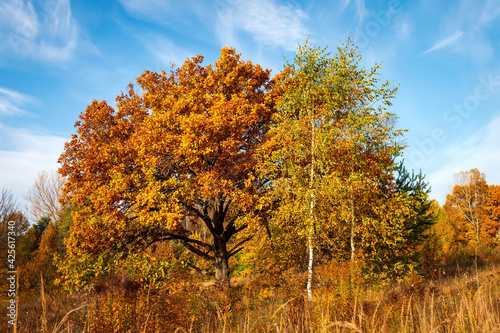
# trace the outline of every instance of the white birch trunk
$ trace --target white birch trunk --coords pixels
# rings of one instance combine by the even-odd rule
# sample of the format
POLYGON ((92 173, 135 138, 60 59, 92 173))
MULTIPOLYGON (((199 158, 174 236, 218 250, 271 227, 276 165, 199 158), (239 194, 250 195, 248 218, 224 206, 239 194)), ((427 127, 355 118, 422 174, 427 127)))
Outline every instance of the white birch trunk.
POLYGON ((351 235, 350 239, 351 251, 351 262, 353 263, 355 259, 355 238, 354 240, 355 232, 355 224, 354 201, 354 197, 353 180, 350 179, 354 177, 354 156, 351 156, 351 174, 349 178, 350 198, 350 202, 351 224, 351 235))
POLYGON ((314 254, 313 250, 313 246, 314 220, 314 176, 315 158, 314 154, 315 146, 315 127, 314 120, 311 116, 312 135, 311 140, 311 163, 310 178, 310 192, 311 190, 310 199, 310 224, 308 232, 308 247, 309 253, 308 270, 307 293, 309 301, 312 301, 312 290, 313 268, 314 254))
POLYGON ((351 194, 350 192, 351 200, 351 235, 350 239, 351 251, 351 262, 354 262, 355 256, 355 245, 354 241, 355 231, 355 225, 354 206, 353 194, 352 183, 351 186, 351 194))
POLYGON ((313 268, 314 255, 313 251, 312 240, 314 229, 313 221, 314 217, 314 196, 315 195, 311 194, 310 213, 311 222, 309 230, 308 239, 309 260, 308 263, 308 271, 307 292, 309 301, 312 301, 312 290, 313 268))

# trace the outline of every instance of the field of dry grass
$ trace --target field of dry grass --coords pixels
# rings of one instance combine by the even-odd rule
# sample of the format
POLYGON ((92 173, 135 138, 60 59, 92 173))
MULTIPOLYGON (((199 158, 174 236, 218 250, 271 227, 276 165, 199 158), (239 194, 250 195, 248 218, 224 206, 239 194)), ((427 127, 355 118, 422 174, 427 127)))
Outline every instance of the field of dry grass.
MULTIPOLYGON (((260 332, 294 333, 317 332, 430 332, 500 332, 500 267, 490 266, 479 273, 479 285, 471 271, 460 271, 450 278, 441 273, 437 278, 424 280, 416 276, 394 285, 377 288, 368 287, 351 281, 326 283, 317 287, 312 303, 305 299, 299 278, 286 280, 274 285, 257 280, 235 279, 232 288, 227 291, 221 291, 209 283, 199 284, 190 283, 176 286, 167 286, 158 290, 143 290, 123 281, 115 280, 107 289, 88 294, 33 294, 22 293, 20 300, 18 332, 65 332, 69 333, 84 332, 201 332, 237 332, 241 333, 260 332)), ((0 332, 14 331, 7 324, 7 319, 0 322, 0 332)), ((1 318, 6 318, 6 303, 3 302, 0 311, 1 318)))

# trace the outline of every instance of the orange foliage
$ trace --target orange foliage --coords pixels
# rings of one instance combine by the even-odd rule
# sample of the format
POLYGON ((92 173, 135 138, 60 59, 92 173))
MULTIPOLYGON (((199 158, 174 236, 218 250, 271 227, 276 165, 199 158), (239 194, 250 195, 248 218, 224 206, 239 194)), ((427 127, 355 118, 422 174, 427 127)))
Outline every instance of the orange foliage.
POLYGON ((57 270, 53 263, 55 254, 57 253, 57 233, 52 222, 51 222, 41 236, 39 247, 31 256, 26 264, 20 267, 21 286, 32 291, 36 290, 40 284, 40 275, 43 275, 45 286, 49 291, 53 286, 53 282, 57 275, 57 270))
POLYGON ((167 74, 147 71, 136 80, 143 94, 137 94, 130 84, 128 93, 117 97, 117 111, 102 101, 93 101, 76 124, 77 132, 65 146, 65 150, 58 161, 62 164, 59 172, 68 179, 64 190, 65 200, 80 209, 74 214, 74 228, 68 243, 68 254, 76 258, 84 253, 99 254, 111 249, 119 249, 126 252, 146 247, 157 241, 176 239, 197 255, 215 264, 217 279, 228 280, 228 259, 240 250, 246 238, 238 242, 230 250, 227 246, 232 237, 250 225, 259 225, 260 218, 255 209, 256 197, 263 188, 263 183, 256 181, 253 172, 256 161, 254 154, 263 139, 275 110, 276 79, 270 80, 270 70, 264 70, 258 65, 242 61, 234 49, 223 48, 219 60, 213 65, 202 66, 203 57, 199 56, 186 60, 182 67, 167 74), (212 235, 211 243, 199 240, 186 225, 204 223, 212 235))
POLYGON ((467 172, 462 172, 456 175, 456 184, 453 189, 452 193, 447 196, 447 201, 443 207, 445 210, 456 230, 457 240, 464 244, 467 244, 472 241, 488 244, 494 242, 500 228, 500 186, 496 185, 488 185, 485 179, 485 175, 481 173, 475 168, 467 172))
POLYGON ((485 237, 483 230, 484 212, 484 207, 488 186, 485 179, 485 175, 475 168, 467 172, 461 172, 455 175, 456 184, 453 189, 452 193, 447 195, 446 203, 443 207, 457 231, 457 240, 463 243, 469 244, 471 242, 479 245, 485 237))
POLYGON ((498 237, 500 226, 500 185, 489 185, 485 205, 485 215, 486 215, 483 227, 483 232, 487 235, 492 238, 498 237))

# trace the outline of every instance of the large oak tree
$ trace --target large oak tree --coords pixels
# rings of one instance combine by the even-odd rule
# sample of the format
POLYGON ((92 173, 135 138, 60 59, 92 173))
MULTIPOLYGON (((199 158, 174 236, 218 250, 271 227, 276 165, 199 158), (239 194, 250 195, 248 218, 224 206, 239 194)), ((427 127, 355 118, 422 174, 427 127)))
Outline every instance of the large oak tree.
POLYGON ((67 245, 69 258, 82 258, 112 250, 125 254, 147 248, 153 243, 168 240, 177 240, 195 254, 213 263, 216 279, 225 284, 229 283, 228 259, 240 250, 249 237, 242 237, 234 242, 235 236, 250 225, 258 227, 263 221, 256 207, 257 196, 264 190, 263 181, 258 181, 254 175, 256 149, 261 145, 275 110, 275 88, 277 78, 270 79, 270 70, 264 70, 258 65, 243 61, 234 49, 223 48, 219 59, 212 65, 202 66, 203 56, 187 59, 179 69, 158 73, 147 71, 137 79, 141 93, 137 93, 130 84, 128 92, 118 97, 116 110, 103 101, 93 101, 76 124, 77 132, 67 144, 59 160, 61 164, 60 174, 68 179, 64 189, 65 201, 79 208, 74 215, 74 225, 67 245), (212 236, 205 241, 192 232, 195 224, 204 224, 212 236))

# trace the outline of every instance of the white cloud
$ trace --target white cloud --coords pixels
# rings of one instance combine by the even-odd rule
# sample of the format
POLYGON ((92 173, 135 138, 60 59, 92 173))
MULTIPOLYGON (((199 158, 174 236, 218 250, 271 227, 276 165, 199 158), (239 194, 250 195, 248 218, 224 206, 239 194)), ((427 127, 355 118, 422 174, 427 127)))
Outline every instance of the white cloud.
POLYGON ((238 42, 236 29, 237 25, 235 22, 235 18, 233 14, 233 9, 228 7, 220 7, 217 12, 217 23, 215 32, 219 40, 224 45, 232 47, 239 49, 241 48, 238 42))
POLYGON ((500 15, 500 3, 496 0, 486 0, 482 1, 468 0, 460 0, 462 1, 450 2, 450 9, 441 22, 439 34, 442 36, 450 36, 437 42, 430 48, 425 53, 431 52, 446 46, 453 44, 452 52, 471 58, 477 62, 482 62, 494 58, 494 50, 497 44, 497 40, 494 35, 487 33, 488 30, 496 26, 500 15), (458 39, 461 42, 457 43, 458 39))
MULTIPOLYGON (((273 0, 222 0, 215 2, 204 0, 171 1, 153 0, 119 0, 127 12, 132 16, 152 21, 164 25, 186 31, 197 33, 192 26, 199 23, 207 29, 215 28, 215 33, 218 39, 225 45, 239 48, 236 36, 238 31, 248 32, 260 45, 268 45, 281 47, 287 50, 295 50, 298 44, 305 41, 309 33, 304 24, 307 17, 306 13, 302 10, 289 4, 280 4, 273 0)), ((364 10, 364 0, 356 0, 358 11, 364 10)))
POLYGON ((142 19, 150 21, 179 30, 186 32, 187 29, 190 33, 198 33, 192 29, 199 29, 198 22, 208 28, 212 27, 215 8, 214 3, 208 0, 186 0, 182 1, 164 0, 118 0, 122 5, 129 15, 142 19))
POLYGON ((25 115, 28 113, 22 108, 27 104, 38 104, 37 100, 32 97, 1 86, 0 87, 0 115, 12 116, 15 115, 25 115))
POLYGON ((413 29, 413 26, 411 21, 407 18, 401 18, 395 25, 395 33, 398 38, 402 40, 408 40, 410 36, 413 29))
POLYGON ((29 58, 33 58, 58 62, 65 61, 70 58, 77 44, 78 36, 78 30, 77 25, 72 15, 69 0, 40 0, 36 1, 14 0, 4 0, 0 5, 0 38, 4 41, 0 46, 0 53, 7 55, 14 53, 16 55, 29 58))
POLYGON ((57 160, 62 152, 66 138, 42 132, 38 132, 22 128, 14 128, 5 126, 0 124, 0 130, 2 133, 2 139, 7 142, 1 142, 1 146, 10 148, 0 148, 0 186, 12 190, 18 200, 22 201, 22 199, 36 178, 38 171, 47 170, 45 171, 56 170, 58 167, 57 160))
POLYGON ((304 42, 309 33, 304 24, 308 17, 304 11, 291 5, 281 5, 273 1, 257 0, 252 1, 236 0, 229 0, 218 9, 218 38, 225 44, 230 42, 230 46, 234 46, 234 32, 240 30, 250 34, 257 42, 263 45, 276 46, 281 47, 287 50, 293 51, 297 48, 298 44, 304 42))
MULTIPOLYGON (((354 4, 358 21, 362 22, 369 12, 366 8, 365 4, 365 0, 354 0, 355 4, 354 4)), ((338 9, 340 13, 343 13, 351 4, 352 0, 343 0, 338 2, 338 9)))
MULTIPOLYGON (((63 149, 65 138, 43 132, 30 130, 23 128, 15 128, 0 124, 0 187, 7 188, 13 192, 17 200, 21 203, 23 202, 23 197, 35 179, 38 171, 47 170, 47 171, 57 169, 57 160, 63 149)), ((40 101, 34 97, 0 86, 0 115, 9 116, 16 116, 29 114, 24 108, 29 105, 39 105, 40 101)))
POLYGON ((454 174, 476 168, 481 172, 484 173, 489 184, 500 184, 500 146, 500 117, 497 117, 486 126, 464 140, 449 148, 444 154, 449 158, 449 162, 433 173, 428 176, 428 180, 432 189, 431 197, 443 204, 446 198, 446 194, 450 192, 454 181, 454 174))
POLYGON ((454 43, 464 34, 463 31, 456 31, 454 34, 444 39, 438 41, 430 48, 423 53, 429 53, 437 50, 454 43))
POLYGON ((484 26, 500 16, 500 3, 496 0, 484 0, 480 2, 473 0, 462 0, 459 5, 456 13, 453 14, 457 15, 452 19, 463 25, 465 24, 469 24, 473 30, 481 30, 484 26))
POLYGON ((122 5, 126 11, 135 16, 146 17, 154 20, 159 21, 165 20, 169 12, 172 13, 174 5, 175 7, 176 2, 172 1, 158 0, 119 0, 122 5))
POLYGON ((363 0, 356 0, 356 10, 360 21, 363 21, 366 16, 368 15, 368 11, 365 6, 365 1, 363 0))
POLYGON ((152 55, 157 63, 157 68, 165 69, 170 67, 169 65, 170 63, 175 64, 178 68, 183 64, 187 57, 194 56, 195 54, 173 44, 170 40, 159 35, 148 35, 147 37, 141 36, 138 37, 140 41, 144 44, 146 48, 152 55))
POLYGON ((337 3, 339 11, 339 12, 343 13, 349 5, 351 1, 352 0, 342 0, 337 3))

